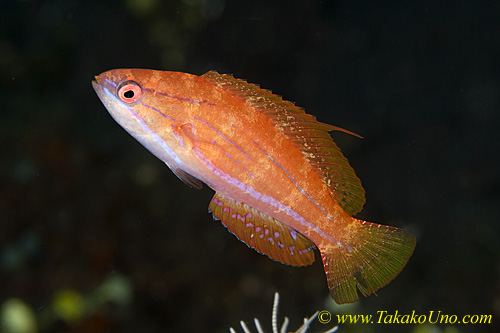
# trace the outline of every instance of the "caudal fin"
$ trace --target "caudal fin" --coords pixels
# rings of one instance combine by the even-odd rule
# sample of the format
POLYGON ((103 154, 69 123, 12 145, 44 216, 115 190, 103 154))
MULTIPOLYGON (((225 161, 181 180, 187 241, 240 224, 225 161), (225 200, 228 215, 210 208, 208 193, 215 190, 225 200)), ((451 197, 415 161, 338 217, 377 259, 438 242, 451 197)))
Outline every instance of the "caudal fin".
POLYGON ((416 244, 416 237, 407 231, 393 227, 355 220, 361 224, 358 230, 359 234, 355 237, 356 245, 333 249, 319 248, 322 258, 330 292, 334 300, 340 304, 353 302, 358 300, 357 288, 365 297, 387 284, 403 269, 413 252, 416 244))

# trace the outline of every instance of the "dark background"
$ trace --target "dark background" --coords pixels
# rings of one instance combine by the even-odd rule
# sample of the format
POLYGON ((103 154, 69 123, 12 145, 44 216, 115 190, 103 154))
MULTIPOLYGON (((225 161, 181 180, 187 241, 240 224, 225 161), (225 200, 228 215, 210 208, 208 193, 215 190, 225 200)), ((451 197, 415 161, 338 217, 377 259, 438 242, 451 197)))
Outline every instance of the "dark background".
MULTIPOLYGON (((101 1, 54 0, 48 1, 0 1, 0 302, 3 328, 8 324, 4 315, 13 309, 24 309, 23 319, 43 332, 225 332, 232 326, 240 332, 239 319, 251 324, 256 315, 269 332, 273 292, 281 292, 281 314, 291 317, 291 331, 316 310, 328 309, 334 314, 373 314, 382 311, 428 315, 431 310, 453 315, 491 314, 494 322, 489 325, 342 325, 338 332, 492 332, 499 329, 500 315, 500 109, 500 2, 494 1, 291 1, 155 0, 101 1), (320 261, 307 268, 292 268, 272 261, 241 244, 206 212, 212 190, 196 191, 185 186, 172 173, 113 121, 91 88, 91 79, 107 69, 134 67, 183 71, 200 75, 209 70, 229 73, 268 88, 303 107, 323 122, 341 126, 364 136, 362 140, 340 133, 332 134, 365 186, 368 201, 359 218, 409 229, 418 236, 417 249, 402 273, 374 296, 363 298, 352 306, 333 307, 320 261)), ((312 333, 332 327, 335 317, 330 325, 315 323, 312 333)))

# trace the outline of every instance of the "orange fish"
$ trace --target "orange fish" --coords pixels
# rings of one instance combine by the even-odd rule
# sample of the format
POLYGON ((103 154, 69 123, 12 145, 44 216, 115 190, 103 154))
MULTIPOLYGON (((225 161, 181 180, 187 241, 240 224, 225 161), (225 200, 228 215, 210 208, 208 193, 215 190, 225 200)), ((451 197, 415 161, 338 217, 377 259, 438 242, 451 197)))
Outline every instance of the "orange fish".
POLYGON ((314 247, 320 251, 331 295, 338 304, 358 301, 358 288, 365 297, 387 284, 403 269, 414 250, 416 237, 403 229, 366 222, 353 217, 364 205, 364 189, 347 161, 329 135, 329 131, 338 130, 353 134, 340 128, 319 122, 300 108, 267 90, 228 75, 211 72, 198 76, 185 73, 139 69, 118 69, 102 73, 92 83, 97 94, 113 118, 146 148, 162 161, 183 181, 194 188, 201 188, 203 182, 216 192, 209 206, 214 218, 219 219, 232 233, 249 246, 275 260, 294 266, 310 265, 314 260, 314 247))

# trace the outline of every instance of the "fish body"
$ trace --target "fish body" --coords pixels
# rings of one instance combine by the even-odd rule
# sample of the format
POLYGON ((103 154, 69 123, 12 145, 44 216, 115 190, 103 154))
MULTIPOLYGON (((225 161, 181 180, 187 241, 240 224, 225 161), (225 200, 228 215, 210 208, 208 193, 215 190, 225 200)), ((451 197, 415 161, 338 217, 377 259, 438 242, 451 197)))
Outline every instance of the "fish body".
POLYGON ((369 295, 392 280, 403 268, 414 250, 416 240, 412 234, 401 229, 358 220, 352 216, 361 210, 364 203, 364 191, 358 178, 327 132, 334 130, 346 131, 334 126, 321 123, 301 109, 266 90, 228 75, 211 72, 198 76, 185 73, 137 69, 120 69, 101 73, 93 83, 94 89, 114 119, 145 147, 161 160, 181 179, 192 187, 199 188, 203 182, 216 192, 209 207, 214 217, 219 220, 234 234, 249 246, 271 258, 290 265, 301 266, 314 262, 314 247, 320 251, 332 297, 340 304, 358 300, 357 288, 365 295, 369 295))

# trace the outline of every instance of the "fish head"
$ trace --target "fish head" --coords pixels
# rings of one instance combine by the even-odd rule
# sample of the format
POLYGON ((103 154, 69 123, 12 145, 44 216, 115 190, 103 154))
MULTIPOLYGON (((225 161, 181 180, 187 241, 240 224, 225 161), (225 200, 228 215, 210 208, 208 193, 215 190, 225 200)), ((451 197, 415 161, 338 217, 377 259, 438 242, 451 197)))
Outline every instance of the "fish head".
POLYGON ((149 130, 153 131, 157 131, 168 124, 172 120, 166 116, 169 112, 169 104, 165 103, 159 108, 156 106, 162 101, 156 101, 153 95, 155 90, 152 86, 151 74, 151 70, 129 69, 118 69, 105 72, 95 77, 95 81, 92 82, 93 87, 99 98, 115 121, 133 136, 140 135, 149 130))
POLYGON ((174 132, 177 127, 190 122, 190 114, 199 106, 189 100, 186 89, 190 84, 190 79, 195 76, 185 73, 160 71, 141 69, 114 69, 98 75, 92 83, 94 89, 101 101, 115 121, 144 146, 160 159, 170 165, 179 165, 180 161, 178 157, 182 152, 184 142, 176 137, 174 132))

